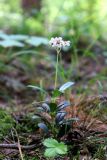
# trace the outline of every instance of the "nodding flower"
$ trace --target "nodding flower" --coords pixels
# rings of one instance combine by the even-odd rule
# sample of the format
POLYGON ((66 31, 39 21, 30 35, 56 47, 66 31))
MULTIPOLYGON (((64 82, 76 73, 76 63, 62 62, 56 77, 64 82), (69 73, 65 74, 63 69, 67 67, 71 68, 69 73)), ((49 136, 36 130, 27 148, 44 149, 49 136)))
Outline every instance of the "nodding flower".
POLYGON ((56 38, 51 38, 51 40, 49 42, 50 46, 51 46, 57 49, 61 49, 63 47, 69 47, 70 45, 70 41, 65 41, 61 38, 63 37, 54 37, 56 38))

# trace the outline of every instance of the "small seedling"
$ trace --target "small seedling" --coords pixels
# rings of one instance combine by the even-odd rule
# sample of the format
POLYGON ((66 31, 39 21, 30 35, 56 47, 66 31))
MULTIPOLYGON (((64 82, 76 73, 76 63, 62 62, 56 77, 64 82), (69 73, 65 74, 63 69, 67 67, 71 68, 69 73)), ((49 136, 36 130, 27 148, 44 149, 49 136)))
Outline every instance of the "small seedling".
POLYGON ((47 138, 49 139, 45 139, 43 143, 43 144, 46 148, 45 153, 44 152, 45 157, 52 157, 53 158, 59 155, 63 155, 67 154, 67 147, 63 142, 59 142, 56 140, 52 138, 47 138))

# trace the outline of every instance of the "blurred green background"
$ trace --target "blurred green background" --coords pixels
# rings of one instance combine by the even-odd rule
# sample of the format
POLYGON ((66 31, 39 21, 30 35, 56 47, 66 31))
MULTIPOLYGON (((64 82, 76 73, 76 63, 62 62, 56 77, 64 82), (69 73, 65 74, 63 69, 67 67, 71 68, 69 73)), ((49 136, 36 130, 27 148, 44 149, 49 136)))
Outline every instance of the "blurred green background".
POLYGON ((106 40, 107 24, 107 10, 106 5, 107 7, 107 1, 105 0, 73 0, 53 0, 55 1, 47 0, 16 0, 18 1, 10 0, 0 0, 0 29, 10 33, 30 34, 30 35, 34 34, 39 35, 51 36, 52 35, 58 35, 72 37, 76 37, 76 39, 84 36, 90 38, 97 39, 102 38, 106 40))

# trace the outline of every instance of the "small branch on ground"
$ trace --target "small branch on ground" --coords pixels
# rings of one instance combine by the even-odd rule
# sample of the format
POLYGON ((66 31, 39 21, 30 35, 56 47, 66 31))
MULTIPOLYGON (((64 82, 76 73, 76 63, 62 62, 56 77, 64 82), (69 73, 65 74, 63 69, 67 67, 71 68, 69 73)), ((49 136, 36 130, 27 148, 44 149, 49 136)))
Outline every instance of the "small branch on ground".
MULTIPOLYGON (((18 144, 0 144, 0 148, 11 149, 15 149, 19 150, 19 148, 18 144)), ((36 144, 32 145, 24 146, 22 145, 20 146, 22 150, 29 150, 37 148, 41 146, 41 144, 37 145, 36 144)))

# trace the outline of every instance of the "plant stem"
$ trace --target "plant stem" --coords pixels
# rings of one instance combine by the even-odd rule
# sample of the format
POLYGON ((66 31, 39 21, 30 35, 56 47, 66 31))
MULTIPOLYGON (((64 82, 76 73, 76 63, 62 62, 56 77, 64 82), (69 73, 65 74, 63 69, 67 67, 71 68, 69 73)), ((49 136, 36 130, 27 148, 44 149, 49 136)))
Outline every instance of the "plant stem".
POLYGON ((53 89, 56 89, 57 85, 58 73, 58 64, 59 60, 58 62, 59 59, 58 59, 60 51, 61 50, 57 50, 57 57, 56 66, 55 79, 55 88, 53 89))

